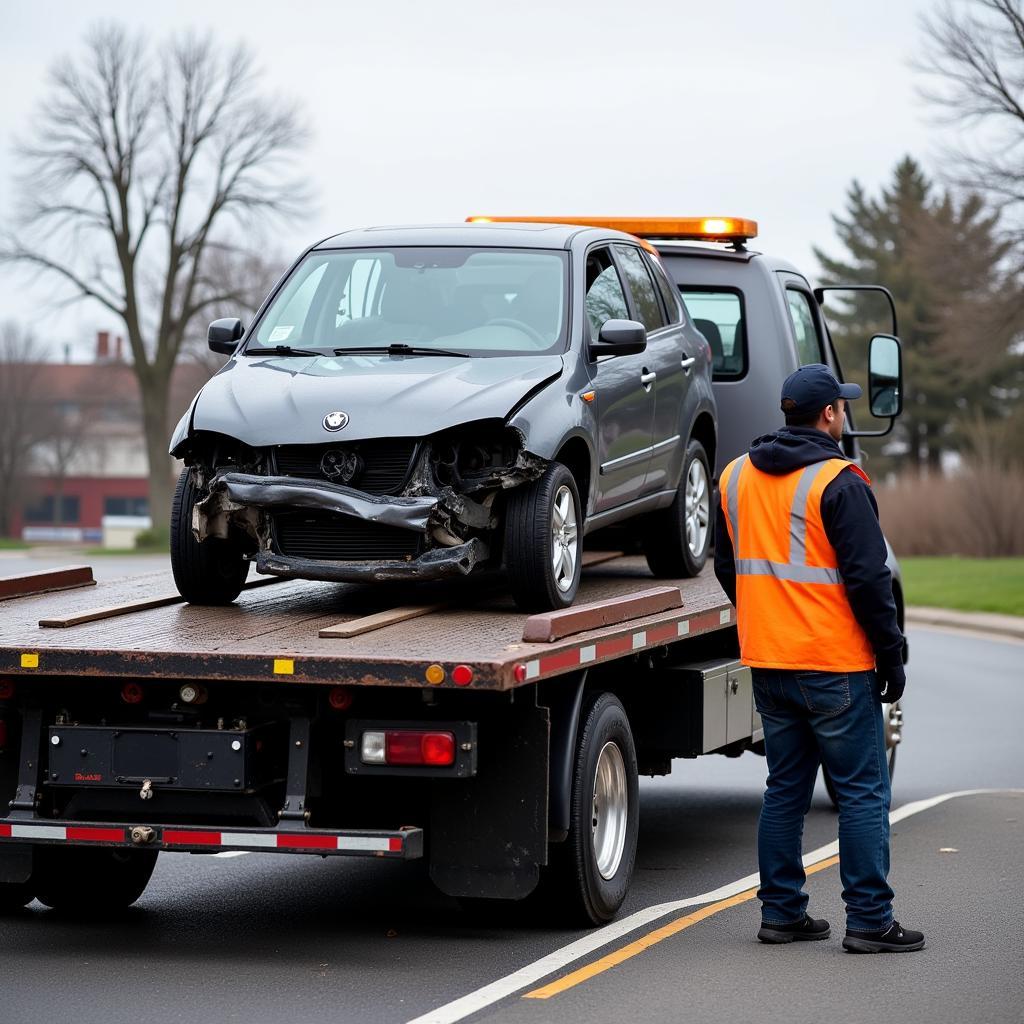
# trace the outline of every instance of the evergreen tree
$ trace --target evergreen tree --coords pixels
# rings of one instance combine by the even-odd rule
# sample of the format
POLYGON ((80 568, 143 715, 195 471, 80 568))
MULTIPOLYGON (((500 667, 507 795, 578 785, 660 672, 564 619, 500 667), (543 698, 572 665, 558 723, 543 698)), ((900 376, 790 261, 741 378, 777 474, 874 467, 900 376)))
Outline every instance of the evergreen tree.
MULTIPOLYGON (((874 200, 855 180, 848 191, 846 215, 832 217, 846 255, 835 259, 816 249, 824 284, 884 284, 894 295, 903 350, 904 409, 892 437, 864 446, 885 467, 890 459, 921 469, 938 467, 943 452, 962 449, 964 421, 1005 417, 1021 398, 1023 355, 1014 343, 1024 325, 1024 289, 1007 261, 1013 244, 998 235, 998 216, 975 194, 958 201, 947 193, 938 195, 919 165, 908 155, 897 165, 890 185, 874 200)), ((828 320, 847 375, 862 382, 866 374, 866 339, 875 332, 888 330, 877 295, 846 293, 828 308, 828 320)), ((871 428, 863 409, 857 426, 871 428)))

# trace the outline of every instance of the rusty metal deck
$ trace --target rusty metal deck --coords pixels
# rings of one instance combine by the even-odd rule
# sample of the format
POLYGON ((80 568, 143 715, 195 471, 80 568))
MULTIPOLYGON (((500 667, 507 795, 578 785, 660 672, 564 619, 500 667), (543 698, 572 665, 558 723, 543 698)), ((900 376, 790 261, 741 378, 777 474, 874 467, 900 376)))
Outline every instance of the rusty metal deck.
POLYGON ((438 663, 446 670, 442 688, 454 687, 450 671, 457 665, 469 665, 473 673, 472 689, 503 690, 733 624, 735 614, 709 568, 695 580, 655 581, 642 558, 620 558, 585 568, 577 604, 621 597, 668 582, 681 588, 683 607, 571 635, 547 644, 522 641, 525 614, 517 611, 498 580, 484 577, 445 585, 354 585, 291 581, 247 589, 233 606, 218 607, 160 604, 59 628, 40 627, 40 620, 61 620, 131 602, 152 601, 176 593, 169 572, 100 583, 86 590, 17 597, 0 603, 0 675, 263 681, 324 684, 425 686, 426 667, 438 663), (347 638, 320 638, 319 630, 400 605, 445 604, 439 611, 347 638))

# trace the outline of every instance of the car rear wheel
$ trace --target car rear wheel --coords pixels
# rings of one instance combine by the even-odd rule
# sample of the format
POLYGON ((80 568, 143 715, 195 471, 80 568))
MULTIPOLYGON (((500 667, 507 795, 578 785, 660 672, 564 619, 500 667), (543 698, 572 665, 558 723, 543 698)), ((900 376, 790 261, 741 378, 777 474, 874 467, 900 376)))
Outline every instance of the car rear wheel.
POLYGON ((192 530, 192 515, 197 496, 190 468, 185 468, 179 476, 172 503, 171 516, 171 567, 178 591, 189 603, 203 605, 227 605, 237 598, 248 576, 249 566, 238 546, 228 540, 208 538, 201 543, 196 540, 192 530))
POLYGON ((53 846, 37 847, 34 877, 37 899, 50 908, 76 913, 112 911, 128 908, 139 899, 151 878, 159 851, 146 850, 53 846))
POLYGON ((687 445, 682 474, 672 505, 647 516, 643 536, 644 549, 648 564, 655 576, 666 578, 698 576, 706 563, 711 542, 712 526, 711 492, 709 460, 702 443, 692 438, 687 445))
POLYGON ((567 467, 553 462, 538 480, 515 489, 509 494, 505 514, 504 554, 513 596, 519 608, 526 611, 554 610, 570 606, 575 598, 580 581, 582 546, 582 520, 578 490, 572 474, 567 467))
POLYGON ((625 898, 632 877, 637 845, 639 820, 638 773, 635 748, 628 719, 621 703, 612 693, 591 694, 582 711, 577 735, 570 812, 570 829, 566 842, 550 846, 550 863, 544 870, 541 889, 547 898, 560 904, 560 924, 600 925, 614 917, 625 898))

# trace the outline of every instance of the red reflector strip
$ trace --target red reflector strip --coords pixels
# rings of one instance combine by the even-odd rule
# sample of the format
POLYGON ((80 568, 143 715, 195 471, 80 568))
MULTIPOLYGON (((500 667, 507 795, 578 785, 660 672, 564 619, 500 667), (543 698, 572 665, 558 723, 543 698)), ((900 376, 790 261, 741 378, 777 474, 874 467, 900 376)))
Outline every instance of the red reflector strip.
POLYGON ((7 838, 11 837, 11 825, 0 825, 0 838, 7 838))
POLYGON ((66 830, 66 839, 71 841, 102 842, 110 842, 119 843, 125 841, 125 833, 123 829, 115 828, 96 828, 68 826, 66 830))
POLYGON ((287 834, 282 834, 277 837, 278 848, 334 849, 339 849, 339 838, 334 836, 287 834))
POLYGON ((221 833, 189 830, 164 830, 162 838, 165 845, 202 846, 221 846, 221 833))
POLYGON ((388 844, 388 848, 390 852, 401 852, 403 848, 403 840, 400 838, 390 838, 387 840, 388 844))

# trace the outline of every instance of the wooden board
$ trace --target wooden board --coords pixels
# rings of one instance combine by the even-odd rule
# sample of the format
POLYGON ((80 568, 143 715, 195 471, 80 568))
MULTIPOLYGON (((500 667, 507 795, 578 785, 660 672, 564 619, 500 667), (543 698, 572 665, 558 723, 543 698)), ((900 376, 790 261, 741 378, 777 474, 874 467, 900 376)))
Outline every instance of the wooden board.
POLYGON ((446 604, 429 604, 427 605, 403 606, 390 609, 342 622, 319 629, 319 638, 349 638, 436 612, 445 608, 446 604))
POLYGON ((91 566, 68 566, 56 569, 46 570, 25 574, 0 577, 0 600, 4 600, 21 597, 97 585, 91 566))
POLYGON ((563 610, 533 615, 525 621, 522 638, 524 642, 548 643, 576 633, 625 622, 683 606, 682 595, 678 587, 656 587, 628 595, 574 606, 563 610))

